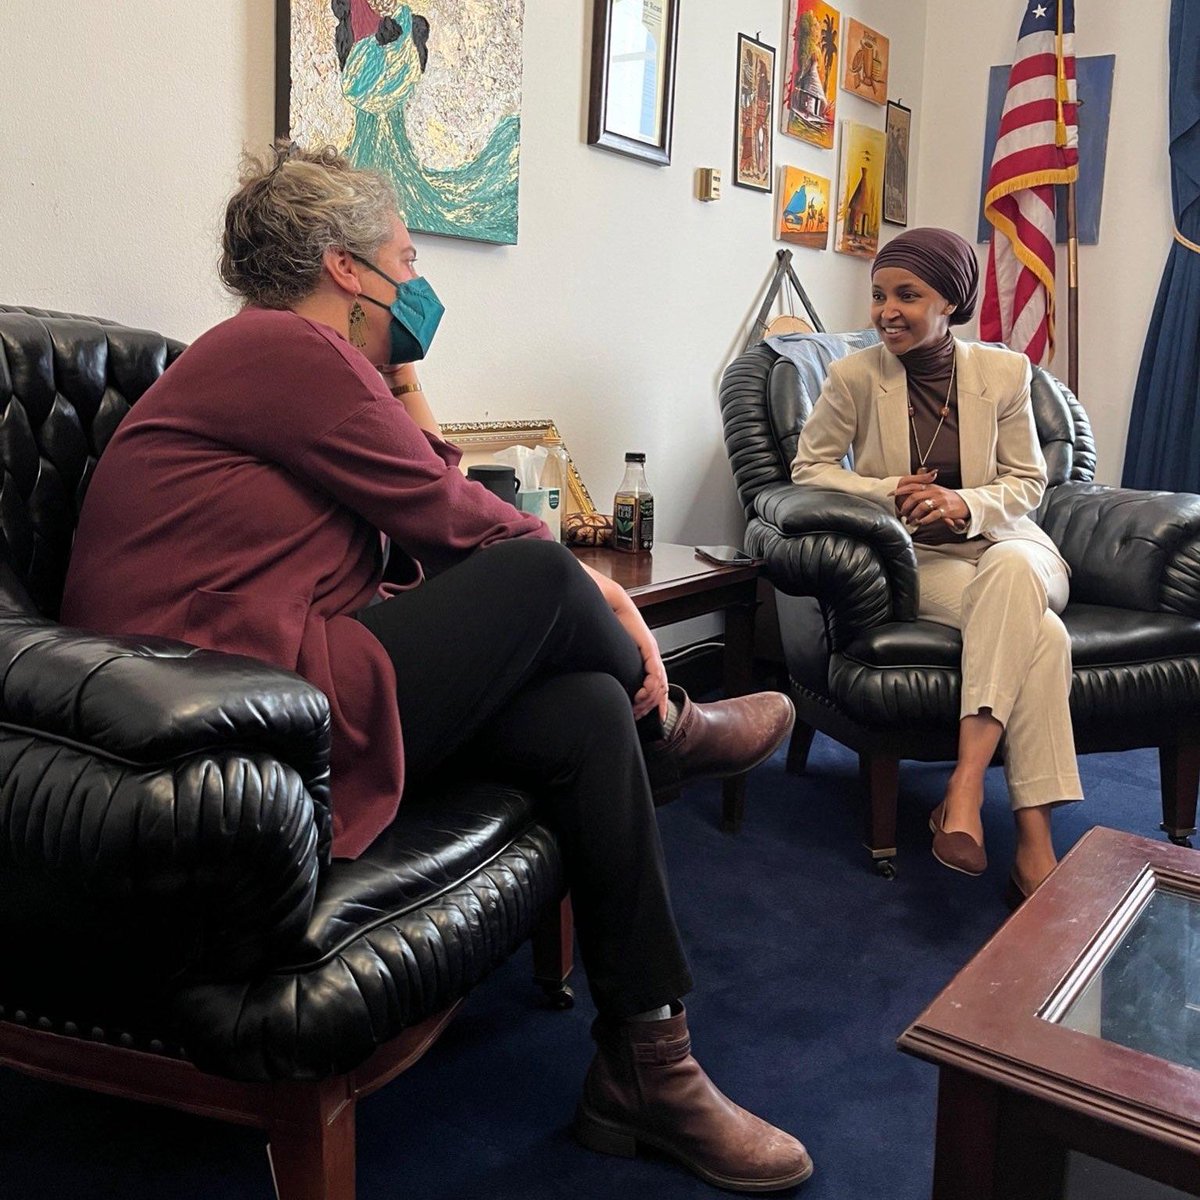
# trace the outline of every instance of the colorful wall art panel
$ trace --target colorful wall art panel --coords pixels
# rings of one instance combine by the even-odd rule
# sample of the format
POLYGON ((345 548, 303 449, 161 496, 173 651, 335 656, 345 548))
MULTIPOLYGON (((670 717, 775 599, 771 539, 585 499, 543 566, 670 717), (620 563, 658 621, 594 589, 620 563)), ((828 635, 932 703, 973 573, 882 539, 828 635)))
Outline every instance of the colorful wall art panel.
POLYGON ((796 167, 781 168, 780 215, 777 237, 786 242, 806 247, 823 250, 827 248, 830 223, 831 180, 796 167))
POLYGON ((819 0, 789 0, 788 53, 785 64, 781 110, 782 132, 827 149, 833 148, 839 55, 840 16, 837 10, 819 0))
POLYGON ((845 90, 880 105, 886 104, 888 84, 889 38, 851 18, 849 18, 843 55, 844 73, 842 85, 845 90))
POLYGON ((857 122, 847 120, 842 122, 840 186, 839 191, 835 248, 839 252, 866 258, 873 258, 878 248, 886 137, 883 131, 857 122))
POLYGON ((310 147, 333 143, 357 164, 379 170, 394 184, 404 218, 413 231, 510 244, 517 241, 523 0, 422 0, 419 11, 396 0, 293 0, 279 5, 279 39, 289 47, 288 59, 277 64, 277 132, 310 147))

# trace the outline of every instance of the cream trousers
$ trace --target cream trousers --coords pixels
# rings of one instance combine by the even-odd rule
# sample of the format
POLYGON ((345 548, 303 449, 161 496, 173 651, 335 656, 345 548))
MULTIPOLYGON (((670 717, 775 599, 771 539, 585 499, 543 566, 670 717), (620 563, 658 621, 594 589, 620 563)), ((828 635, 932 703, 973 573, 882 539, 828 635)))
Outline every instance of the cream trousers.
POLYGON ((981 539, 934 548, 916 546, 920 590, 919 617, 960 629, 963 643, 960 719, 987 709, 1004 727, 1004 767, 1011 805, 1015 809, 1082 799, 1069 706, 1072 667, 1069 635, 1058 615, 1067 603, 1069 588, 1066 568, 1052 552, 1033 541, 1014 539, 995 543, 981 539))

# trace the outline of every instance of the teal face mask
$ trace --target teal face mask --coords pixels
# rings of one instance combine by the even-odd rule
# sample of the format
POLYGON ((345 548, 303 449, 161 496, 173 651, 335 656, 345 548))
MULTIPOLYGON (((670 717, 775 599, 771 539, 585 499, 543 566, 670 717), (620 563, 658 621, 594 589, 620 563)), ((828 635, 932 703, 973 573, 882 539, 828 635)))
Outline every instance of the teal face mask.
POLYGON ((445 310, 433 289, 424 278, 420 277, 403 282, 397 282, 373 264, 353 254, 354 259, 374 272, 396 287, 396 297, 390 306, 361 293, 359 299, 368 301, 390 312, 390 363, 403 363, 417 361, 425 357, 445 310))

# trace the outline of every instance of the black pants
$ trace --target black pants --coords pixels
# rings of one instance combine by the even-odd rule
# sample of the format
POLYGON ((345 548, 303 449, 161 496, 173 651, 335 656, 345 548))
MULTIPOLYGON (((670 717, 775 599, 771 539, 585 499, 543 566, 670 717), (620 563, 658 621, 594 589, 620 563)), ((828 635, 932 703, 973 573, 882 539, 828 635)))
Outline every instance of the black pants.
POLYGON ((638 650, 570 552, 554 543, 519 539, 494 545, 415 589, 362 610, 357 616, 386 648, 395 666, 408 780, 412 782, 453 760, 485 764, 488 773, 524 786, 537 797, 544 819, 555 831, 565 859, 582 957, 595 1004, 606 1016, 621 1017, 669 1003, 690 989, 691 981, 672 912, 654 808, 630 700, 645 676, 638 650))

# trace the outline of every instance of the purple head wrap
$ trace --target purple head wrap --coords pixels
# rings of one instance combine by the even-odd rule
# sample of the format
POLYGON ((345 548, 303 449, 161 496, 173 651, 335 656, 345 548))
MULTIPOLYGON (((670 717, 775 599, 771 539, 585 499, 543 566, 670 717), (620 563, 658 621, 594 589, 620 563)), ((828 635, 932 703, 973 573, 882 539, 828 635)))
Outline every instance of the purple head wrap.
POLYGON ((956 307, 948 320, 951 325, 963 324, 973 316, 978 296, 979 273, 977 260, 972 246, 959 235, 946 229, 927 227, 906 230, 880 249, 873 262, 872 273, 884 267, 896 267, 910 270, 956 307))

